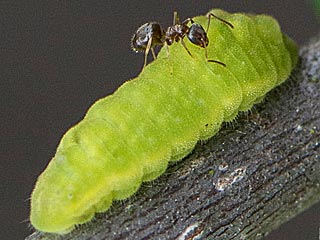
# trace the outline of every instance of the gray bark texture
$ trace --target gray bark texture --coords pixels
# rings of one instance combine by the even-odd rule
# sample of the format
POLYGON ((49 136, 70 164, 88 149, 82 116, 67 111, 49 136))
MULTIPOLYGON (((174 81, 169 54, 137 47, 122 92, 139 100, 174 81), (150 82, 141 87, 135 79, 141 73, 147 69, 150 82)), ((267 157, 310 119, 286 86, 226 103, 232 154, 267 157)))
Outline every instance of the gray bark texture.
POLYGON ((241 114, 236 121, 225 125, 217 135, 205 142, 198 143, 194 151, 187 158, 169 167, 165 174, 155 181, 143 184, 137 194, 127 200, 115 202, 110 210, 103 214, 99 214, 90 222, 77 227, 72 233, 63 236, 36 232, 29 236, 27 240, 47 239, 181 239, 261 239, 273 230, 320 200, 320 36, 300 50, 300 62, 290 78, 283 84, 268 94, 264 102, 254 107, 251 113, 241 114))

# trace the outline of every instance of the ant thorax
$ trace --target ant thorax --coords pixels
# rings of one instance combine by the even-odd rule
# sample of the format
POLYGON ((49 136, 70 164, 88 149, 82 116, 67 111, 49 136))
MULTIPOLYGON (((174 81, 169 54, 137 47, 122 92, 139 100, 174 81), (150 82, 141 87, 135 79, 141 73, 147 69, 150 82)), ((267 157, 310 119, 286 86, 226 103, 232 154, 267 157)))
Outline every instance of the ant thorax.
POLYGON ((157 45, 163 45, 164 37, 165 34, 160 24, 156 22, 149 22, 151 23, 146 23, 139 27, 135 34, 132 36, 131 43, 132 49, 137 52, 144 51, 146 50, 149 43, 151 40, 151 45, 148 47, 152 48, 157 45))
POLYGON ((175 25, 167 28, 167 29, 165 37, 165 40, 168 45, 172 45, 174 41, 177 42, 183 38, 188 32, 189 31, 189 27, 187 25, 177 24, 175 25))

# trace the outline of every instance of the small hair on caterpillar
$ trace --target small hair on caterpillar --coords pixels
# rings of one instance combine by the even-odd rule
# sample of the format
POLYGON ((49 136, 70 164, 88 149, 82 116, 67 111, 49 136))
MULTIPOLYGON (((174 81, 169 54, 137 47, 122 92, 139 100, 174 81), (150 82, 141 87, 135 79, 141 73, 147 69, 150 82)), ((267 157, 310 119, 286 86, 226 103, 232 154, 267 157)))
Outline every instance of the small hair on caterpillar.
POLYGON ((186 37, 190 40, 189 41, 198 46, 205 49, 205 58, 207 62, 211 62, 226 66, 225 63, 216 60, 208 59, 208 55, 207 48, 209 41, 207 34, 209 30, 211 17, 215 18, 225 24, 231 28, 235 27, 229 22, 217 16, 212 13, 207 14, 208 19, 208 23, 206 31, 201 25, 197 23, 191 18, 187 18, 181 24, 177 13, 175 10, 173 20, 173 25, 168 27, 166 32, 164 31, 160 24, 156 22, 152 22, 146 23, 139 27, 135 34, 131 37, 131 45, 132 49, 136 52, 144 51, 144 62, 143 69, 146 65, 148 56, 150 49, 155 60, 157 58, 154 49, 155 46, 161 46, 165 45, 167 50, 167 54, 169 54, 168 46, 172 45, 175 42, 180 42, 189 55, 192 56, 191 52, 188 49, 183 39, 186 37), (191 23, 190 27, 187 25, 191 23))

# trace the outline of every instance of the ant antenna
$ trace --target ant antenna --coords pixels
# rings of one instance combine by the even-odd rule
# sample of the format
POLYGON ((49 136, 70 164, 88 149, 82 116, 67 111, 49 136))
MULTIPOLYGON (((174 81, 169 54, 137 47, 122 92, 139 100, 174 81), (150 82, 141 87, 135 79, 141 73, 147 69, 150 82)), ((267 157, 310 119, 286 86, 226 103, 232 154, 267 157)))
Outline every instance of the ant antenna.
POLYGON ((177 24, 180 24, 180 20, 178 15, 177 12, 178 11, 174 11, 173 20, 173 26, 177 24))
POLYGON ((222 62, 215 60, 207 59, 207 62, 211 62, 219 64, 223 66, 224 67, 226 67, 226 64, 222 62))

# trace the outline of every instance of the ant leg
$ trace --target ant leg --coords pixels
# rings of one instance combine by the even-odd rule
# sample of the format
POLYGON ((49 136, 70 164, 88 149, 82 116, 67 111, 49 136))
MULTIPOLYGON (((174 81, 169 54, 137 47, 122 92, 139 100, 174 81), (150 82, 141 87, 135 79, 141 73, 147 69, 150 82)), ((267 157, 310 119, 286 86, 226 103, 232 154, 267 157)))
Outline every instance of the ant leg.
POLYGON ((180 41, 183 46, 190 56, 193 57, 191 53, 186 46, 186 45, 182 38, 181 39, 180 41))
POLYGON ((173 24, 173 26, 180 23, 180 20, 178 15, 176 11, 174 11, 173 24))
POLYGON ((202 39, 202 43, 204 47, 205 45, 204 49, 205 47, 205 59, 208 61, 206 62, 210 61, 208 59, 208 52, 207 47, 204 41, 202 39))
POLYGON ((167 57, 169 57, 169 45, 167 44, 165 44, 166 48, 167 57))
MULTIPOLYGON (((222 19, 218 17, 212 13, 209 13, 208 16, 208 23, 206 33, 208 33, 210 24, 211 16, 217 19, 226 24, 231 28, 233 29, 234 28, 233 25, 225 20, 222 19)), ((205 47, 205 55, 207 62, 211 62, 219 64, 225 67, 226 67, 226 64, 222 62, 215 60, 208 59, 208 54, 206 45, 204 45, 205 47)))
POLYGON ((158 58, 157 57, 155 53, 154 48, 151 48, 151 50, 154 60, 158 58))
POLYGON ((208 16, 208 24, 206 32, 207 34, 209 29, 210 24, 211 16, 217 19, 226 24, 231 28, 233 29, 234 27, 233 25, 225 20, 222 20, 224 19, 218 17, 212 13, 209 13, 208 16))
POLYGON ((152 42, 152 38, 151 37, 148 41, 148 43, 146 47, 145 54, 144 62, 143 69, 144 69, 147 63, 147 57, 150 50, 151 48, 152 50, 151 46, 152 42))
POLYGON ((208 54, 207 47, 204 42, 203 43, 205 47, 205 57, 207 62, 211 62, 219 64, 225 67, 226 67, 226 64, 222 62, 215 60, 208 59, 208 54))

